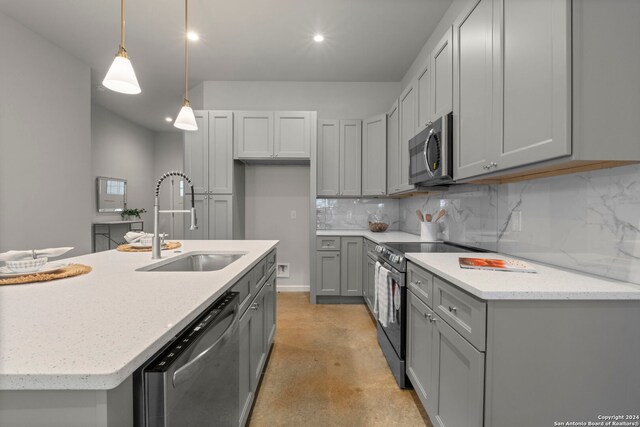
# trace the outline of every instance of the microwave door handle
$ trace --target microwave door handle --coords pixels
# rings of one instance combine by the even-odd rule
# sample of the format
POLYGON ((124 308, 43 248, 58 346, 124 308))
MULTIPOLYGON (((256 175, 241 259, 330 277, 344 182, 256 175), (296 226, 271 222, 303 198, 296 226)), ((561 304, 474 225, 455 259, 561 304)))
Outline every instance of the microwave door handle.
POLYGON ((432 128, 429 132, 425 141, 424 146, 423 153, 425 161, 426 170, 429 175, 433 178, 434 176, 434 171, 431 170, 427 154, 429 144, 431 140, 435 133, 435 130, 432 128))
POLYGON ((174 373, 172 378, 174 387, 177 387, 184 376, 189 377, 192 372, 197 370, 200 360, 210 351, 222 342, 226 342, 228 336, 234 332, 238 324, 239 312, 239 307, 237 304, 234 308, 232 321, 225 331, 217 338, 213 344, 208 347, 184 365, 177 369, 174 373))

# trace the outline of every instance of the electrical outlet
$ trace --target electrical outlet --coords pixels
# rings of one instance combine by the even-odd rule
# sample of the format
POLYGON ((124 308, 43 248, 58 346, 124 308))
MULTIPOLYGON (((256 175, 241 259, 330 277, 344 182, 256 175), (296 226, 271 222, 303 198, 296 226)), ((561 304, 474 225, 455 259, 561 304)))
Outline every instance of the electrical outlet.
POLYGON ((290 216, 291 214, 291 219, 296 219, 297 217, 297 212, 296 210, 292 210, 290 216))
POLYGON ((515 232, 521 232, 522 230, 522 212, 520 211, 514 211, 512 212, 511 221, 511 230, 515 232))

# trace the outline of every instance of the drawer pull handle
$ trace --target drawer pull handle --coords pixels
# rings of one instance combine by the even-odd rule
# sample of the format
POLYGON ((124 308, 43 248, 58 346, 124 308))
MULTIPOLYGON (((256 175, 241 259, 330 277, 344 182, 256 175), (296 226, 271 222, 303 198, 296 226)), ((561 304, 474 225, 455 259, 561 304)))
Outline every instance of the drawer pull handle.
POLYGON ((419 286, 422 286, 422 282, 419 280, 415 283, 419 286))
POLYGON ((453 306, 454 307, 450 306, 449 307, 449 312, 454 312, 454 314, 457 310, 457 307, 453 306))
POLYGON ((259 304, 255 302, 250 306, 250 309, 255 310, 257 310, 259 306, 259 304))

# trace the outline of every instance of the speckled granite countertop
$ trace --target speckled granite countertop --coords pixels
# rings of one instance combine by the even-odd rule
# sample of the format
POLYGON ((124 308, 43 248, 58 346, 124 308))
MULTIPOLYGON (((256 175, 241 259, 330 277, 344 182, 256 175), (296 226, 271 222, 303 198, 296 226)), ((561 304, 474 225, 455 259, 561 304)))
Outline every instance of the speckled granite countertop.
POLYGON ((554 267, 530 261, 525 261, 536 269, 536 273, 513 272, 467 269, 459 267, 459 256, 506 259, 511 258, 501 254, 487 253, 406 253, 406 259, 426 269, 481 299, 492 300, 640 300, 640 285, 600 277, 554 267))
MULTIPOLYGON (((139 272, 134 270, 160 261, 151 259, 151 253, 126 253, 113 250, 68 259, 64 261, 88 264, 94 269, 90 274, 56 281, 0 287, 0 390, 61 390, 65 389, 94 390, 115 388, 164 345, 277 245, 277 241, 217 241, 183 241, 182 253, 197 251, 244 252, 247 254, 223 270, 208 272, 139 272)), ((163 251, 163 259, 181 255, 172 251, 163 251)))

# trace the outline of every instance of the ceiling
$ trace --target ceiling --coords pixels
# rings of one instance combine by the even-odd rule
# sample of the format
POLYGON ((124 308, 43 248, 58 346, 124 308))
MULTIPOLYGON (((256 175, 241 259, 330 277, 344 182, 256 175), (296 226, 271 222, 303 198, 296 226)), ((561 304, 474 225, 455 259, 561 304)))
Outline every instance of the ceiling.
MULTIPOLYGON (((192 0, 189 4, 190 29, 200 34, 200 42, 190 42, 190 87, 206 80, 266 81, 344 81, 381 82, 400 81, 453 0, 192 0), (322 44, 313 43, 312 37, 317 32, 326 36, 322 44)), ((130 0, 126 2, 126 46, 142 89, 141 95, 122 95, 98 88, 117 50, 119 42, 120 1, 114 0, 0 0, 0 11, 33 30, 88 64, 92 70, 92 101, 152 130, 174 130, 171 124, 164 121, 165 116, 175 117, 181 105, 183 81, 183 48, 184 2, 180 0, 130 0)))

